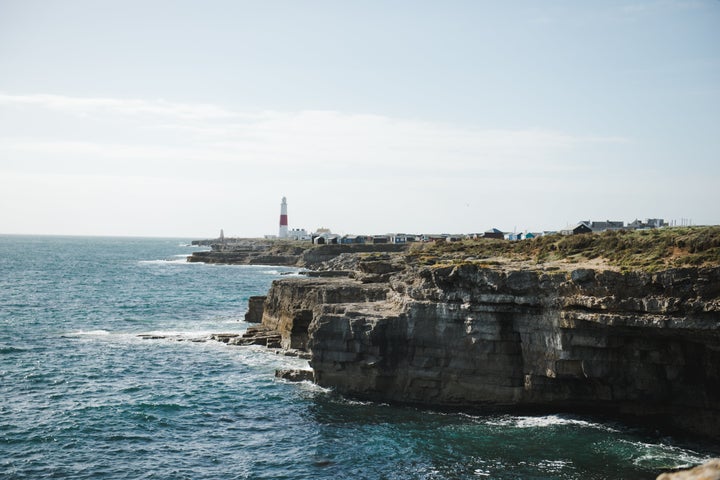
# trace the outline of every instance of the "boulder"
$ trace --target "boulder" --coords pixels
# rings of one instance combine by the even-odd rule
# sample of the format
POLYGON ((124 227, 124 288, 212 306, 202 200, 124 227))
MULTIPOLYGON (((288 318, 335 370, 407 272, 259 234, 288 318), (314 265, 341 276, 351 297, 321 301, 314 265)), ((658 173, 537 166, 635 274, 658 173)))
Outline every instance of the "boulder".
POLYGON ((278 369, 275 373, 276 378, 281 378, 293 382, 309 381, 313 381, 313 370, 291 369, 278 369))

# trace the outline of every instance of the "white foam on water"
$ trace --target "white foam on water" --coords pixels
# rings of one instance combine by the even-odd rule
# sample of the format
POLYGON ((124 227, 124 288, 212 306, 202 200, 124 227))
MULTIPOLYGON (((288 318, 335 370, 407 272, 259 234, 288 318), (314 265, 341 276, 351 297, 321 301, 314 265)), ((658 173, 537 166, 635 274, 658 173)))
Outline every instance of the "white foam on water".
POLYGON ((329 393, 333 390, 330 388, 320 386, 310 381, 302 381, 297 383, 298 386, 302 391, 312 393, 329 393))
POLYGON ((618 442, 636 452, 638 456, 633 456, 632 463, 641 467, 660 468, 665 469, 688 468, 707 461, 711 458, 690 450, 674 446, 661 443, 654 444, 639 441, 619 440, 618 442))
POLYGON ((194 262, 187 262, 188 255, 175 255, 174 258, 169 259, 144 260, 137 262, 140 264, 151 265, 155 264, 156 265, 179 264, 190 265, 194 262), (176 257, 182 257, 180 258, 175 258, 176 257))
POLYGON ((97 329, 99 330, 94 330, 86 331, 82 330, 65 334, 68 336, 106 336, 111 335, 109 331, 105 330, 97 329))
MULTIPOLYGON (((211 334, 219 332, 208 330, 155 330, 151 331, 139 333, 136 335, 148 335, 160 337, 187 338, 187 339, 198 338, 209 338, 211 334)), ((242 332, 221 332, 224 333, 239 334, 242 332)))
POLYGON ((584 420, 569 418, 558 415, 547 415, 545 416, 533 416, 507 417, 487 422, 489 425, 513 427, 516 428, 545 428, 557 426, 571 425, 575 426, 598 429, 616 433, 619 431, 609 426, 584 420))
POLYGON ((277 350, 268 349, 267 347, 256 345, 250 346, 236 347, 243 355, 243 362, 250 366, 258 366, 256 367, 270 366, 277 369, 309 369, 309 364, 308 360, 297 357, 287 356, 277 353, 277 350))
POLYGON ((542 460, 537 463, 537 467, 543 471, 556 474, 560 473, 564 470, 568 468, 572 468, 572 462, 563 460, 547 460, 542 460))

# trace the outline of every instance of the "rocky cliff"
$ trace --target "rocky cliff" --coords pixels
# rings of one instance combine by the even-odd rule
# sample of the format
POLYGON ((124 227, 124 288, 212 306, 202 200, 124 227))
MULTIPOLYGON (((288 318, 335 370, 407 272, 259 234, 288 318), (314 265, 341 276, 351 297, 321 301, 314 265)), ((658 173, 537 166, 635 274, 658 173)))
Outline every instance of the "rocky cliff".
MULTIPOLYGON (((324 263, 344 254, 373 253, 391 252, 396 253, 406 249, 406 245, 384 244, 341 244, 315 245, 309 242, 255 239, 237 239, 232 243, 209 243, 211 250, 194 252, 188 257, 188 262, 198 262, 218 264, 247 265, 265 265, 294 266, 312 268, 318 268, 324 263)), ((209 241, 194 241, 193 244, 208 246, 209 241)))
POLYGON ((369 399, 445 407, 517 406, 526 408, 594 410, 609 413, 649 416, 669 425, 720 439, 720 267, 678 268, 651 273, 638 271, 622 272, 604 269, 511 268, 470 261, 447 265, 405 264, 402 256, 354 262, 355 271, 345 278, 289 278, 276 281, 267 296, 262 319, 263 326, 280 333, 282 347, 309 351, 315 382, 344 394, 369 399))

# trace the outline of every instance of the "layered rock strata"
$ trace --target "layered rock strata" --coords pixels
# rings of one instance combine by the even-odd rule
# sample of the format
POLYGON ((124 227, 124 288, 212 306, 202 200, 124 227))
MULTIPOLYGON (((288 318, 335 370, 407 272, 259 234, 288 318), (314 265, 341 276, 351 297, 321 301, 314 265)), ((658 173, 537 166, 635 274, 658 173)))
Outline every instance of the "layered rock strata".
POLYGON ((343 244, 317 245, 307 242, 289 242, 255 239, 246 239, 236 243, 226 244, 212 243, 210 251, 193 252, 188 258, 188 262, 199 262, 217 264, 293 266, 315 268, 343 254, 398 252, 405 250, 407 245, 383 244, 343 244))
POLYGON ((245 322, 250 323, 261 323, 263 314, 265 299, 266 301, 266 296, 251 296, 248 301, 248 309, 246 313, 244 318, 245 322))
POLYGON ((289 278, 275 281, 264 304, 263 327, 278 333, 282 347, 310 351, 315 383, 355 397, 445 407, 521 406, 555 409, 591 409, 605 412, 655 416, 659 421, 720 439, 720 268, 685 268, 652 273, 581 269, 570 271, 512 270, 489 268, 470 262, 459 265, 397 269, 397 263, 360 262, 353 278, 289 278))

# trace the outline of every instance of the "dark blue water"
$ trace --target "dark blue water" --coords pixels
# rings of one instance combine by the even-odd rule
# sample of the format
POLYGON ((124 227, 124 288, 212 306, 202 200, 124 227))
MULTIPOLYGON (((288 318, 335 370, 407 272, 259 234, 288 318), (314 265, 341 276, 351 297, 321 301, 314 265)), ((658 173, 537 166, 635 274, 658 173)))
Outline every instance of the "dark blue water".
POLYGON ((0 236, 0 478, 144 479, 463 479, 467 478, 580 479, 654 478, 663 469, 696 463, 718 454, 717 446, 668 437, 653 431, 579 417, 450 414, 345 400, 307 383, 293 384, 274 379, 275 368, 307 366, 305 361, 281 356, 259 347, 233 347, 214 342, 197 342, 212 332, 241 332, 248 326, 242 322, 249 295, 264 294, 272 280, 294 268, 222 266, 185 263, 187 239, 144 239, 0 236), (156 334, 166 339, 144 340, 141 334, 156 334))

